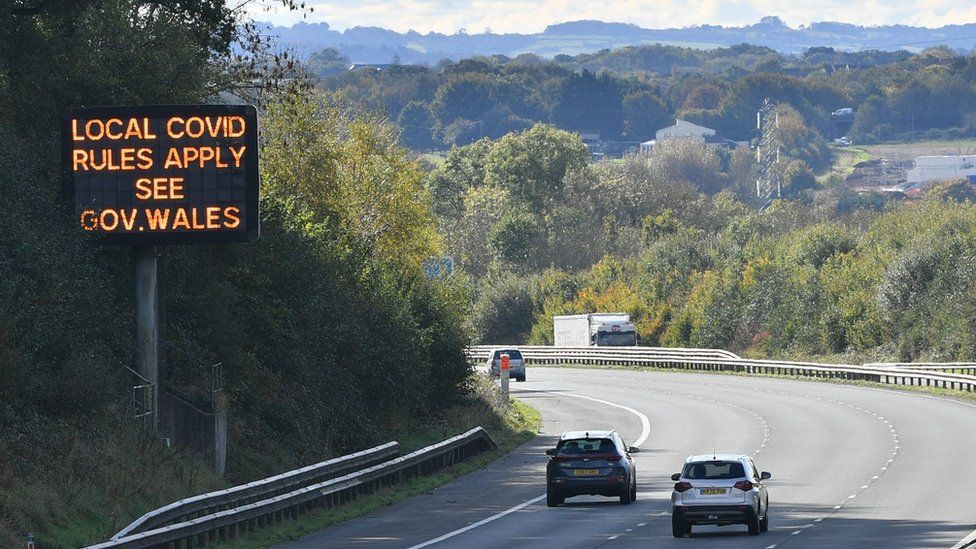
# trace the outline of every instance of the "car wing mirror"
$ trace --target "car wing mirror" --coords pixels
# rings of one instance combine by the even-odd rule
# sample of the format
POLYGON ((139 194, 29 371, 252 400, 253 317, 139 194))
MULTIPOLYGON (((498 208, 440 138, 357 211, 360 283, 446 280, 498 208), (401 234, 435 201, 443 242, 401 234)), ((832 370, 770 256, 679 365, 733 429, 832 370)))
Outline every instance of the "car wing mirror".
POLYGON ((681 474, 680 473, 676 473, 672 475, 671 476, 671 480, 676 481, 680 480, 681 476, 681 474))
POLYGON ((551 456, 555 455, 555 450, 554 448, 550 448, 545 451, 545 454, 551 456))
POLYGON ((771 478, 771 473, 767 472, 763 471, 760 476, 761 480, 767 480, 771 478))
POLYGON ((637 447, 633 446, 628 448, 628 453, 639 453, 640 451, 641 450, 637 447))

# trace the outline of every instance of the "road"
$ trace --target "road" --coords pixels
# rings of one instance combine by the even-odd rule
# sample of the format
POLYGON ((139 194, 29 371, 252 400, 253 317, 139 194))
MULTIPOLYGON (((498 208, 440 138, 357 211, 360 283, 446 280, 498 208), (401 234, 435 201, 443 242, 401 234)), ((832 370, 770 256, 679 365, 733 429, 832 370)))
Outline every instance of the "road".
POLYGON ((976 529, 976 405, 965 402, 889 390, 790 380, 685 373, 531 368, 526 383, 513 383, 513 394, 541 411, 544 426, 538 437, 478 472, 467 475, 431 493, 411 498, 368 516, 326 529, 280 547, 291 549, 329 547, 595 548, 667 547, 778 548, 890 548, 955 547, 976 529), (670 474, 679 471, 686 455, 714 451, 752 454, 760 470, 770 471, 770 532, 749 537, 744 526, 696 527, 690 540, 672 538, 670 524, 670 474), (638 441, 638 501, 626 507, 613 498, 575 497, 556 509, 544 505, 546 450, 564 430, 617 428, 628 444, 638 441))

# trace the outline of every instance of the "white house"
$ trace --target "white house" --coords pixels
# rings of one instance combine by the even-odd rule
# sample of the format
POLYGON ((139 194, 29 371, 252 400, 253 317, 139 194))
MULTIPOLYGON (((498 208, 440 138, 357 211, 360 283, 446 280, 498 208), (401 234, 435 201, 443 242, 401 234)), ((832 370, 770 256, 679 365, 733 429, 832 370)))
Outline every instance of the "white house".
POLYGON ((709 137, 715 136, 715 130, 692 123, 681 119, 677 119, 674 125, 658 130, 655 135, 655 140, 659 142, 670 139, 688 138, 703 142, 709 137))
POLYGON ((680 119, 677 119, 675 124, 657 131, 653 140, 640 143, 640 152, 647 153, 651 151, 656 143, 669 140, 680 139, 687 139, 706 144, 709 148, 726 148, 733 149, 739 146, 747 146, 749 142, 736 142, 728 139, 717 137, 715 130, 680 119))
POLYGON ((907 179, 910 184, 922 184, 934 181, 954 179, 967 179, 976 182, 976 155, 960 155, 958 156, 920 156, 915 158, 914 167, 907 172, 907 179))

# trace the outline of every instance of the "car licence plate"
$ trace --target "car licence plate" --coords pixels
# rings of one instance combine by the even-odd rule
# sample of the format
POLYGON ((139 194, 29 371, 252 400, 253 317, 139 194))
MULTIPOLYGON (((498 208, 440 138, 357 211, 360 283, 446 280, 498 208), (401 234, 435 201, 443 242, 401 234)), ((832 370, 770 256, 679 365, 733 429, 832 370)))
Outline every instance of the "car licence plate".
POLYGON ((700 490, 702 495, 724 495, 727 491, 723 488, 704 488, 700 490))
POLYGON ((599 474, 599 471, 596 469, 574 469, 573 472, 574 476, 595 476, 599 474))

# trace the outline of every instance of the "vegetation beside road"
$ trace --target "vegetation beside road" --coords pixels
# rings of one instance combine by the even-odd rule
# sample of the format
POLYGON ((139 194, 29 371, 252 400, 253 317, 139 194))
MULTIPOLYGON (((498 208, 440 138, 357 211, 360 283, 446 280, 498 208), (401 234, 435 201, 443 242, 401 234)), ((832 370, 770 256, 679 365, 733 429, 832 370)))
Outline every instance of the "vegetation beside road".
POLYGON ((456 407, 446 413, 444 423, 428 425, 426 429, 406 435, 400 440, 404 453, 425 447, 444 439, 445 432, 452 436, 479 425, 484 427, 499 445, 496 449, 476 456, 431 475, 412 479, 403 484, 360 497, 344 505, 327 509, 313 509, 294 520, 285 520, 229 542, 214 545, 213 547, 262 548, 296 539, 321 529, 374 512, 410 497, 430 492, 459 477, 483 468, 492 461, 507 454, 520 445, 535 437, 541 427, 541 417, 535 409, 514 398, 508 404, 493 380, 481 374, 474 374, 476 378, 474 396, 468 405, 456 407))
MULTIPOLYGON (((374 445, 431 424, 473 396, 466 359, 468 291, 464 278, 427 281, 421 263, 444 252, 423 184, 423 173, 388 122, 311 89, 287 57, 273 54, 240 11, 222 2, 155 2, 139 0, 96 0, 0 6, 0 191, 5 209, 0 227, 0 547, 17 547, 31 530, 43 547, 76 547, 102 541, 151 508, 229 483, 237 484, 374 445), (229 99, 255 102, 261 110, 262 237, 246 246, 171 246, 162 251, 160 271, 164 338, 187 354, 223 364, 225 400, 229 408, 227 479, 217 479, 203 462, 142 431, 131 407, 132 387, 125 370, 133 364, 132 263, 129 250, 102 246, 84 235, 61 195, 58 133, 63 112, 79 106, 213 103, 229 99)), ((170 349, 161 387, 175 393, 200 374, 170 349)))
POLYGON ((582 143, 573 134, 545 126, 451 150, 444 165, 429 173, 427 181, 447 248, 477 288, 470 320, 478 342, 551 344, 553 315, 608 311, 631 312, 642 344, 718 348, 765 357, 856 355, 879 361, 976 360, 974 278, 969 273, 976 268, 976 187, 962 180, 929 184, 920 200, 900 203, 873 195, 859 195, 844 187, 836 173, 817 181, 810 167, 820 148, 799 115, 785 110, 781 120, 796 147, 782 151, 783 197, 761 212, 749 196, 758 172, 748 149, 727 155, 690 141, 664 142, 648 154, 630 156, 619 162, 587 164, 582 143))

